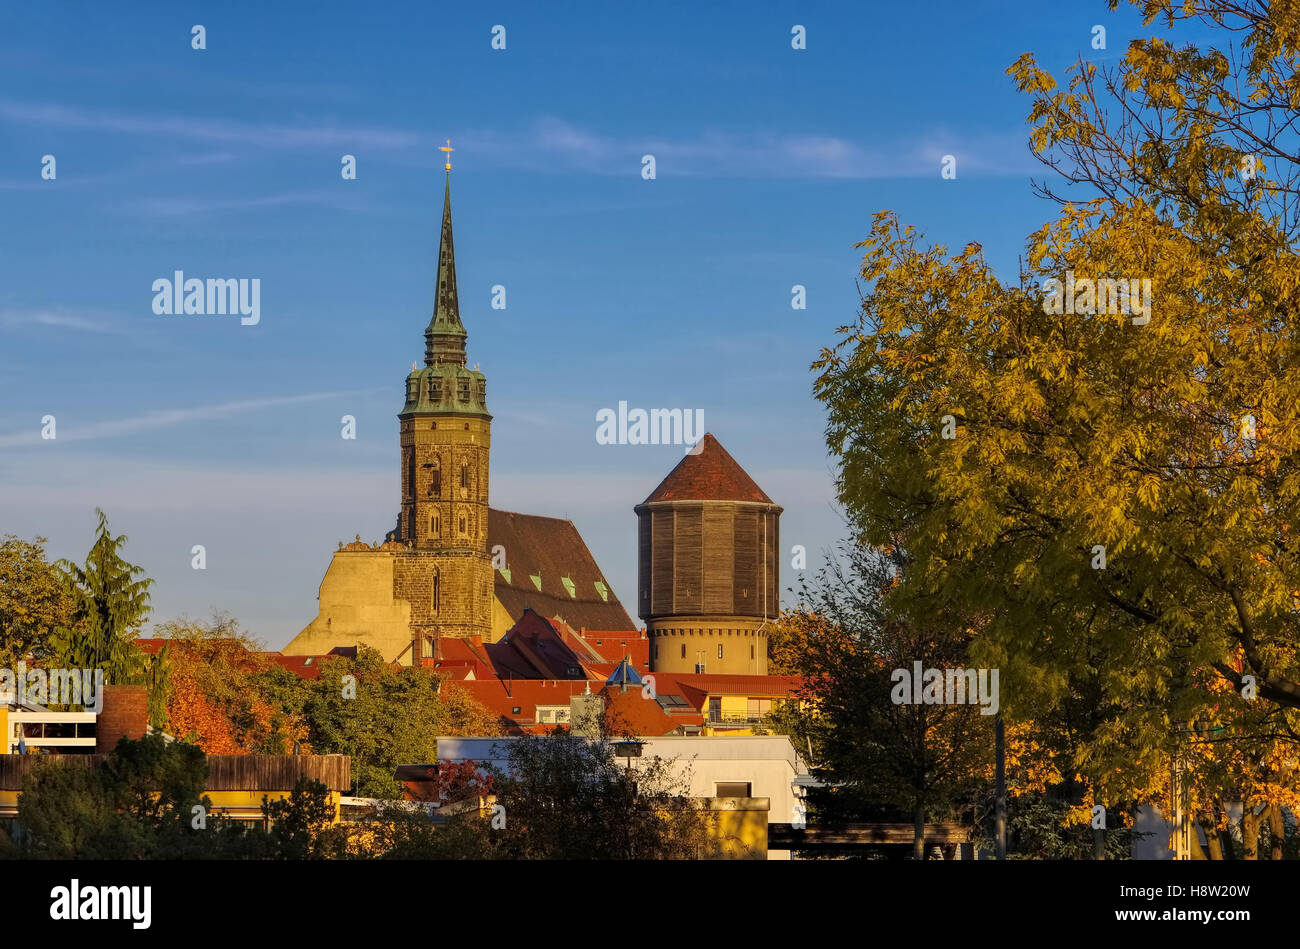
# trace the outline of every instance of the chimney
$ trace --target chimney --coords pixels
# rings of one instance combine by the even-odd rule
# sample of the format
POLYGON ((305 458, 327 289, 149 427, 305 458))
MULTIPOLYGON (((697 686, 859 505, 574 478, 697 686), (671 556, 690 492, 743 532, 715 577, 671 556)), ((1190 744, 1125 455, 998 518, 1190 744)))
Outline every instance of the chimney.
POLYGON ((122 737, 138 740, 145 736, 148 724, 148 696, 146 687, 142 685, 104 685, 103 690, 103 707, 96 719, 96 754, 109 754, 122 737))

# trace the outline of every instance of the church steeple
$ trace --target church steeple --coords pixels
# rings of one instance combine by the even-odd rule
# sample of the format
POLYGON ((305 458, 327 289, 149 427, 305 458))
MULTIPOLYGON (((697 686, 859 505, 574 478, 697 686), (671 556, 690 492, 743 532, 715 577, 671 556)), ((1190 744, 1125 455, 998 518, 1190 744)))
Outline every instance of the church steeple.
POLYGON ((426 331, 426 366, 445 365, 465 366, 467 333, 459 314, 450 201, 450 164, 448 161, 438 262, 434 312, 426 331))
MULTIPOLYGON (((467 368, 467 332, 460 317, 450 201, 450 160, 447 160, 446 179, 433 313, 425 331, 425 363, 423 367, 412 364, 412 371, 407 378, 406 399, 400 418, 415 415, 466 415, 490 419, 486 404, 486 378, 477 368, 467 368)), ((450 144, 441 150, 450 152, 450 144)))

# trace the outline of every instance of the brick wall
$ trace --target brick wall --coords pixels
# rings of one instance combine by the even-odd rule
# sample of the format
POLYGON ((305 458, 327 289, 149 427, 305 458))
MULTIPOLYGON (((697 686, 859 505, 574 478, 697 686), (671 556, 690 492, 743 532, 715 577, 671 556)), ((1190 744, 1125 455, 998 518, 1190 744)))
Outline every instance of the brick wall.
POLYGON ((96 720, 96 754, 106 754, 112 751, 121 737, 136 739, 144 737, 148 723, 148 699, 146 686, 141 685, 107 685, 103 687, 104 697, 103 708, 96 720))

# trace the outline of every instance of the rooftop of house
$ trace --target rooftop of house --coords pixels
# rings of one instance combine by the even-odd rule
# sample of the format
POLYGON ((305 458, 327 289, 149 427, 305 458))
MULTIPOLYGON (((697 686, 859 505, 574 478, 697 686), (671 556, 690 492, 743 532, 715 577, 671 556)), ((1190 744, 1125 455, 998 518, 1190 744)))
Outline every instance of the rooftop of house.
POLYGON ((588 627, 636 635, 637 628, 603 575, 573 522, 565 519, 489 509, 488 541, 491 548, 501 547, 505 551, 506 567, 494 570, 494 592, 497 599, 511 616, 520 619, 526 607, 546 616, 559 616, 572 628, 588 627))

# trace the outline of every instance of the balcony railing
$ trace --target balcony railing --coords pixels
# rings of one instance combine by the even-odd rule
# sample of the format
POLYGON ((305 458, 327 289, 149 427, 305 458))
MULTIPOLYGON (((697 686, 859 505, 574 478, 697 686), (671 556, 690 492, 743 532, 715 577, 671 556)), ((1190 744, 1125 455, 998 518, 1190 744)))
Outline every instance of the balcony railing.
POLYGON ((740 713, 723 713, 710 711, 707 720, 708 725, 741 726, 756 724, 761 720, 761 716, 752 716, 740 713))

